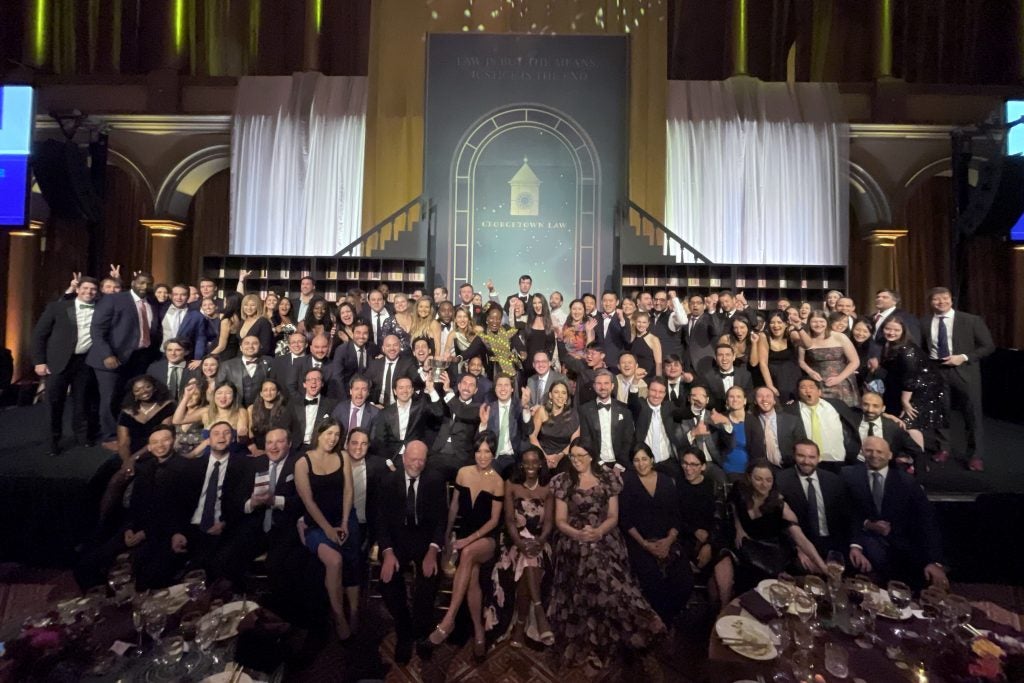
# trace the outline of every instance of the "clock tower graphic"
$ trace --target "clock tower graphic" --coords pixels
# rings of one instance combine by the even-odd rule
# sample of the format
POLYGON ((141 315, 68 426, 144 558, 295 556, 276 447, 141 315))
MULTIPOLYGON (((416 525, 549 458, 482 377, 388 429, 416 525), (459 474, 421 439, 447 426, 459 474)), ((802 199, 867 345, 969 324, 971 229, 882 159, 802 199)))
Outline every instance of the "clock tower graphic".
POLYGON ((539 192, 541 181, 528 164, 528 159, 524 158, 522 165, 509 182, 511 195, 510 205, 511 209, 510 214, 514 216, 539 216, 539 192))

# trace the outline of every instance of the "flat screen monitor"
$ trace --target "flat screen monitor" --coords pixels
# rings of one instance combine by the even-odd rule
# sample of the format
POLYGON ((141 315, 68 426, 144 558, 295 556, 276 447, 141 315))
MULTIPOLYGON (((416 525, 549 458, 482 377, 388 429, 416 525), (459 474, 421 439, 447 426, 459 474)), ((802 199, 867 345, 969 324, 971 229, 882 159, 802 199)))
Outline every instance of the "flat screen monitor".
MULTIPOLYGON (((1010 128, 1006 136, 1006 155, 1024 155, 1024 122, 1010 128)), ((1010 124, 1024 118, 1024 100, 1007 100, 1005 111, 1005 123, 1010 124)), ((1017 218, 1010 230, 1010 239, 1014 241, 1024 241, 1024 213, 1017 218)))
POLYGON ((29 86, 0 86, 0 226, 16 228, 26 226, 29 185, 28 167, 34 114, 33 89, 29 86))

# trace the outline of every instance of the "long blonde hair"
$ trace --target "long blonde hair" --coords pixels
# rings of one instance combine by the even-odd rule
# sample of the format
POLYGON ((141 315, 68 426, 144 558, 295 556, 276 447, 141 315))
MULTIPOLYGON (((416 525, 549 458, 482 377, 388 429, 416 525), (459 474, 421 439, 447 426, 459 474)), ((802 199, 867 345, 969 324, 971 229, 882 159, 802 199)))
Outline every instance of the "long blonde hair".
POLYGON ((434 316, 435 310, 433 305, 428 299, 422 298, 417 301, 413 307, 412 320, 409 331, 410 337, 414 339, 421 337, 431 337, 432 333, 432 326, 435 321, 434 316), (418 312, 421 302, 427 302, 429 308, 429 312, 426 318, 421 317, 418 312))

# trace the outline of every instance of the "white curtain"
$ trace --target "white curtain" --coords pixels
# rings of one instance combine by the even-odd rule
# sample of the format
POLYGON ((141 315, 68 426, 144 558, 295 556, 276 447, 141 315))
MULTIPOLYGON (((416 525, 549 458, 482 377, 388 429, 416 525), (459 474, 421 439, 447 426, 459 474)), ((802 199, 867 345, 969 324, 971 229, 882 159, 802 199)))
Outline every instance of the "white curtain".
MULTIPOLYGON (((848 127, 842 113, 837 85, 824 83, 765 83, 749 78, 735 78, 724 81, 668 81, 666 226, 716 264, 777 264, 846 265, 848 243, 848 127)), ((693 261, 666 239, 666 251, 682 261, 693 261)))
POLYGON ((230 253, 246 255, 332 255, 361 235, 361 219, 367 83, 366 77, 327 77, 314 72, 282 77, 242 77, 238 87, 232 134, 230 253))

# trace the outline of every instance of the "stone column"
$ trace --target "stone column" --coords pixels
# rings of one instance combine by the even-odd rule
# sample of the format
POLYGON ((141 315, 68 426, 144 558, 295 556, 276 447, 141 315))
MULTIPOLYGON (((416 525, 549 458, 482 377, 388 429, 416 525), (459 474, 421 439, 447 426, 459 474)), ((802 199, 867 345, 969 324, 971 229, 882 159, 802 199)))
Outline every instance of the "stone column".
POLYGON ((36 275, 42 230, 43 225, 41 221, 32 221, 27 229, 9 232, 9 256, 6 283, 7 287, 5 333, 6 346, 12 351, 14 371, 12 382, 18 382, 28 371, 31 364, 30 357, 31 336, 34 323, 33 314, 33 307, 36 290, 36 275))
POLYGON ((897 279, 896 243, 898 239, 904 237, 909 233, 906 229, 891 227, 872 230, 864 239, 869 243, 867 270, 867 289, 869 294, 873 296, 874 292, 886 288, 895 288, 897 279))
POLYGON ((148 231, 150 268, 155 282, 161 282, 173 285, 177 280, 177 238, 186 225, 184 223, 170 219, 140 219, 140 224, 148 231))

